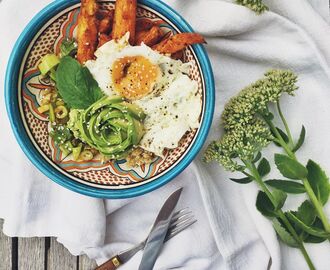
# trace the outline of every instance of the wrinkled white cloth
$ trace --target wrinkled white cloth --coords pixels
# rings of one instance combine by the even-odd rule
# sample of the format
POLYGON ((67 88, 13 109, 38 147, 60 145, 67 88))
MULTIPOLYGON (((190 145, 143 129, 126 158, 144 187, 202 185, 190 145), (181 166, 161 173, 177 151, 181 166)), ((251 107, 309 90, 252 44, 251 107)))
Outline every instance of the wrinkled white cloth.
MULTIPOLYGON (((269 221, 260 215, 254 207, 257 190, 253 184, 241 186, 227 180, 230 174, 225 172, 217 164, 205 165, 200 160, 201 155, 176 179, 158 190, 138 198, 123 200, 103 200, 86 197, 67 190, 49 180, 33 167, 19 148, 12 134, 7 118, 2 93, 0 109, 0 217, 5 219, 4 232, 11 236, 55 236, 75 255, 84 253, 101 263, 116 253, 137 243, 144 238, 166 197, 177 188, 183 186, 184 190, 178 207, 190 207, 198 219, 197 223, 168 242, 156 262, 155 269, 217 270, 222 269, 245 270, 265 270, 272 259, 271 269, 277 270, 308 269, 299 251, 279 244, 269 221)), ((186 18, 196 31, 204 35, 208 42, 206 46, 213 66, 216 84, 216 110, 208 142, 219 137, 221 130, 219 118, 225 102, 241 88, 259 78, 268 68, 291 68, 298 74, 300 88, 295 98, 285 98, 283 108, 296 137, 303 122, 307 130, 306 142, 298 155, 304 161, 311 157, 320 162, 329 173, 330 131, 330 75, 329 71, 330 51, 329 5, 328 0, 266 0, 271 11, 259 16, 244 7, 233 4, 231 0, 167 0, 167 2, 186 18)), ((30 1, 18 0, 1 0, 0 5, 0 62, 0 84, 2 90, 6 64, 13 45, 19 34, 34 14, 51 1, 47 0, 30 1)), ((306 245, 318 270, 329 270, 329 243, 306 245)), ((123 270, 137 269, 142 253, 140 252, 129 262, 122 266, 123 270)), ((295 208, 304 196, 290 196, 287 207, 295 208)))

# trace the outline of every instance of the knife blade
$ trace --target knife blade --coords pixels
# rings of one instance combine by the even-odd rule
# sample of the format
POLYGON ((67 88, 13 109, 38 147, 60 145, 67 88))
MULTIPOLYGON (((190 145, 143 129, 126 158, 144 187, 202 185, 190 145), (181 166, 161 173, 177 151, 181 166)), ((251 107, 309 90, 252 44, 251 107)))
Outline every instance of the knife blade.
POLYGON ((182 188, 178 189, 178 190, 171 194, 162 207, 154 223, 150 233, 147 240, 144 250, 141 262, 138 270, 152 270, 162 246, 163 246, 165 237, 168 230, 169 226, 174 210, 182 192, 182 188))

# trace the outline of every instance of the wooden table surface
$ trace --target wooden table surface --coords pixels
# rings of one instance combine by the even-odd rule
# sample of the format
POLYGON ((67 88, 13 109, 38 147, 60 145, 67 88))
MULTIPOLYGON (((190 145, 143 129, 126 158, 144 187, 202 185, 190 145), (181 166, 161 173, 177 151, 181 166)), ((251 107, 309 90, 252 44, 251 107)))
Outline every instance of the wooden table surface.
POLYGON ((61 244, 57 242, 55 238, 10 238, 5 236, 2 232, 2 220, 0 220, 0 270, 93 270, 96 266, 95 262, 90 260, 87 256, 72 256, 66 248, 61 244))

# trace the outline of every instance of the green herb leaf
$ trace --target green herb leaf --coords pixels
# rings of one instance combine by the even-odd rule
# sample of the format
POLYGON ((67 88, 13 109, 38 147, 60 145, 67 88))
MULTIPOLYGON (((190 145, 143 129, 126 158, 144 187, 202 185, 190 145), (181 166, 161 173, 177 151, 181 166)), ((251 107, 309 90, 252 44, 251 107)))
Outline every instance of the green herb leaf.
POLYGON ((295 247, 295 248, 299 247, 299 244, 297 242, 287 230, 286 228, 282 226, 282 225, 278 219, 274 219, 273 222, 273 226, 279 237, 284 243, 291 247, 295 247))
POLYGON ((240 179, 234 178, 230 178, 230 180, 232 180, 234 182, 241 184, 247 184, 253 181, 253 179, 249 177, 245 177, 243 178, 238 178, 240 179))
POLYGON ((300 149, 300 148, 303 144, 305 139, 306 131, 304 126, 302 126, 302 127, 299 138, 296 144, 292 150, 294 152, 295 152, 300 149))
MULTIPOLYGON (((289 139, 287 135, 284 131, 277 127, 276 128, 283 140, 287 143, 289 142, 289 139)), ((274 142, 277 146, 281 147, 282 146, 278 143, 274 141, 274 142)), ((272 131, 271 131, 273 136, 276 137, 275 133, 272 131)))
POLYGON ((255 163, 259 161, 262 156, 261 152, 258 152, 253 161, 251 162, 255 163))
POLYGON ((66 126, 61 125, 57 125, 53 127, 49 134, 54 141, 56 145, 60 145, 63 144, 69 140, 73 138, 73 136, 71 132, 66 126))
POLYGON ((287 215, 291 221, 295 223, 299 228, 311 235, 323 238, 328 238, 330 237, 330 233, 328 233, 325 231, 318 228, 314 228, 306 224, 292 213, 293 212, 288 212, 287 215))
POLYGON ((277 130, 281 136, 283 140, 287 143, 289 142, 289 139, 287 135, 284 131, 277 127, 276 128, 277 130))
POLYGON ((275 179, 273 179, 265 181, 266 184, 272 187, 285 192, 287 193, 296 194, 304 193, 306 192, 304 187, 302 184, 298 183, 292 181, 275 179))
MULTIPOLYGON (((323 242, 328 239, 324 237, 319 237, 308 234, 306 234, 304 238, 304 242, 309 243, 321 243, 323 242)), ((317 217, 316 218, 313 224, 311 225, 315 228, 319 228, 318 229, 324 230, 324 228, 321 220, 317 217)))
POLYGON ((275 210, 278 210, 282 208, 286 200, 287 196, 287 194, 282 191, 278 190, 276 190, 272 192, 272 194, 275 200, 277 205, 276 204, 275 210))
POLYGON ((311 160, 309 160, 306 166, 308 173, 307 178, 315 194, 320 202, 324 205, 328 200, 330 192, 330 187, 329 180, 327 176, 320 166, 315 162, 311 160))
POLYGON ((316 214, 315 209, 311 203, 307 200, 305 200, 299 207, 297 212, 295 212, 296 217, 298 218, 307 225, 312 225, 316 218, 316 214))
POLYGON ((70 108, 79 109, 85 109, 98 100, 103 96, 103 94, 97 83, 87 68, 80 65, 78 61, 68 56, 64 56, 61 60, 56 73, 56 85, 60 94, 65 102, 70 108))
POLYGON ((75 40, 67 38, 63 40, 60 46, 60 51, 61 57, 69 56, 73 56, 76 52, 77 48, 77 44, 76 44, 75 40))
POLYGON ((259 173, 261 177, 262 175, 262 177, 268 174, 270 171, 271 170, 269 162, 268 163, 267 159, 263 158, 260 162, 257 168, 257 169, 259 173))
POLYGON ((283 176, 284 176, 291 179, 301 179, 306 177, 308 172, 306 168, 301 164, 297 161, 285 155, 279 154, 275 154, 275 163, 277 167, 283 176))
POLYGON ((276 217, 277 215, 275 211, 275 209, 272 203, 266 194, 265 192, 259 191, 256 202, 256 207, 264 216, 271 217, 276 217))

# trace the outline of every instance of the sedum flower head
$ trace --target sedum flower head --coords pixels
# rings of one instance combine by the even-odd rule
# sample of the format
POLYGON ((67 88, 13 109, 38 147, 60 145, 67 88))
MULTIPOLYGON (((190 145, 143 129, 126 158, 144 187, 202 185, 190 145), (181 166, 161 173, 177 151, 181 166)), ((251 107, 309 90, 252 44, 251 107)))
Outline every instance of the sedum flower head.
POLYGON ((298 89, 296 85, 297 77, 292 71, 286 70, 269 70, 263 78, 248 86, 241 90, 239 94, 231 99, 226 105, 222 115, 222 119, 226 131, 237 127, 238 126, 243 127, 255 118, 257 114, 266 114, 268 111, 268 104, 271 102, 277 102, 283 93, 286 93, 290 95, 294 95, 294 91, 298 89))
POLYGON ((264 4, 263 4, 262 0, 236 0, 236 3, 241 5, 245 6, 258 14, 264 13, 263 12, 268 10, 268 7, 264 4))
POLYGON ((252 161, 254 157, 260 150, 268 145, 272 139, 272 135, 268 127, 261 119, 255 119, 243 128, 237 127, 225 133, 223 137, 219 141, 215 141, 210 144, 207 149, 204 156, 204 161, 208 162, 212 161, 216 161, 220 163, 226 170, 233 171, 241 170, 242 166, 238 163, 238 159, 245 161, 252 161))

